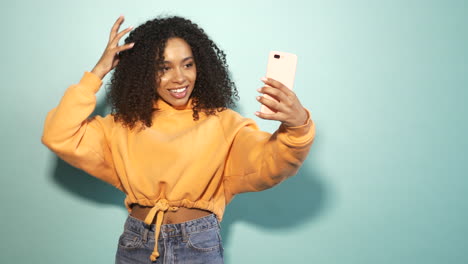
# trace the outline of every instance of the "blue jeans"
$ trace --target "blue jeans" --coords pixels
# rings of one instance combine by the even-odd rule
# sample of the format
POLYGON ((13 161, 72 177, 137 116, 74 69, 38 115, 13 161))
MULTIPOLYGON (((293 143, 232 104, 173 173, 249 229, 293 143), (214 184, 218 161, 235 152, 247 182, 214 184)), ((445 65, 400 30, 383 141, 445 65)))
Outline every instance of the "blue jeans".
POLYGON ((216 264, 223 263, 223 250, 220 233, 220 225, 215 215, 212 214, 207 216, 178 224, 167 224, 161 226, 161 231, 158 242, 158 250, 160 255, 155 262, 151 262, 150 257, 155 245, 155 224, 147 225, 141 220, 129 215, 124 225, 124 230, 118 242, 115 264, 168 264, 191 263, 216 264))

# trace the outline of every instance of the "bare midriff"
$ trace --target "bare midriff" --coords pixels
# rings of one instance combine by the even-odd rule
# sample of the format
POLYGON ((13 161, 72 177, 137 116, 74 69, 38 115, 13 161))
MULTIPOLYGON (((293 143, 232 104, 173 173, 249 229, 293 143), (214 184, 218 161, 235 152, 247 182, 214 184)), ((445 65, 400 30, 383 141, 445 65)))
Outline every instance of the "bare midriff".
MULTIPOLYGON (((194 208, 188 208, 182 207, 175 211, 168 211, 164 214, 164 218, 161 224, 175 224, 184 222, 192 220, 206 216, 211 214, 211 212, 202 209, 194 208)), ((138 204, 133 204, 132 209, 131 216, 144 221, 148 213, 152 207, 141 206, 138 204)), ((156 224, 157 217, 155 217, 152 224, 156 224)))

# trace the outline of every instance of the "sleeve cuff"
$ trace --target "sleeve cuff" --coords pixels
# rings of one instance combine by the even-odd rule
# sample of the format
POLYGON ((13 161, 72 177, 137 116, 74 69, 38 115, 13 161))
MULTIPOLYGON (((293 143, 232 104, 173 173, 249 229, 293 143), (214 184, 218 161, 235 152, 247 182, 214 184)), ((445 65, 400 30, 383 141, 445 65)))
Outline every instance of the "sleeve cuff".
POLYGON ((304 108, 306 110, 308 118, 305 124, 299 126, 289 127, 281 125, 278 132, 284 135, 288 142, 294 145, 301 145, 313 141, 315 134, 315 123, 312 121, 310 112, 308 109, 304 108))
POLYGON ((95 93, 97 93, 99 90, 102 84, 102 80, 94 74, 90 72, 86 71, 85 72, 83 76, 80 81, 80 84, 84 86, 84 87, 88 87, 95 93))

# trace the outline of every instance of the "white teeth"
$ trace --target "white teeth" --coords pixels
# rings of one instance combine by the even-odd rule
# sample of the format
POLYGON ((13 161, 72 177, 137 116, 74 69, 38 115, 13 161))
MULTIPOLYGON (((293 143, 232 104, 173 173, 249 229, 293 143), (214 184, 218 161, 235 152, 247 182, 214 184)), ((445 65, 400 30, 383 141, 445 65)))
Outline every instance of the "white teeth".
POLYGON ((178 89, 176 89, 168 90, 171 92, 176 93, 180 93, 186 90, 188 88, 186 87, 178 89))

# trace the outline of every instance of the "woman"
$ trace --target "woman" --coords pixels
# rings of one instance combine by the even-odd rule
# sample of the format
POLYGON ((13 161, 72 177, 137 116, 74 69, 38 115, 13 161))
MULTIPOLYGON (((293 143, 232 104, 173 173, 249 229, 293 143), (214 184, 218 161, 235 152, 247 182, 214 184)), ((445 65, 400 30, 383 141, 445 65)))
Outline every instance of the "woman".
POLYGON ((223 263, 223 254, 219 226, 226 206, 236 194, 267 189, 296 173, 307 155, 315 135, 315 128, 309 113, 300 103, 294 93, 275 80, 263 79, 265 85, 258 90, 280 101, 257 97, 258 102, 276 111, 272 114, 255 113, 261 118, 280 121, 281 125, 274 134, 260 131, 254 121, 243 117, 229 108, 238 92, 229 76, 224 54, 197 25, 186 19, 178 17, 160 18, 148 21, 131 32, 124 45, 119 45, 119 40, 133 28, 118 31, 125 18, 121 15, 112 27, 108 44, 102 56, 91 72, 85 72, 80 82, 68 88, 58 106, 50 111, 46 118, 42 142, 65 161, 114 186, 126 194, 125 205, 129 213, 119 240, 115 263, 187 263, 223 263), (110 82, 109 100, 112 106, 112 113, 104 117, 98 116, 88 118, 96 106, 96 92, 101 88, 103 76, 115 69, 110 82))

